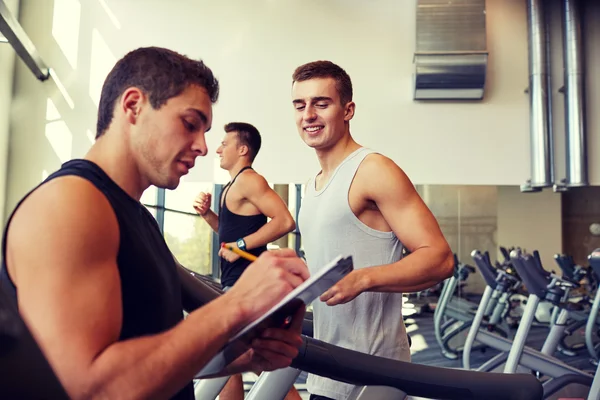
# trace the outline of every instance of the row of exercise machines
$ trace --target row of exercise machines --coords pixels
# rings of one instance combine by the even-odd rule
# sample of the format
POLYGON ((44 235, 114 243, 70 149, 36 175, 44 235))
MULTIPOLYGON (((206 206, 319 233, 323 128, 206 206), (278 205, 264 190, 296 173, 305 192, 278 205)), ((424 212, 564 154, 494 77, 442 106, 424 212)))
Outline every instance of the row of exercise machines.
POLYGON ((476 308, 476 312, 468 318, 457 314, 456 304, 450 304, 449 299, 457 284, 466 275, 458 273, 445 283, 434 316, 436 336, 443 352, 449 359, 461 354, 463 368, 471 369, 471 352, 477 348, 491 348, 499 353, 479 367, 477 371, 513 373, 517 372, 532 373, 543 382, 544 398, 549 398, 569 391, 569 385, 578 384, 589 389, 588 399, 600 399, 600 394, 594 379, 594 371, 586 371, 570 366, 554 357, 558 351, 568 355, 574 355, 574 347, 569 348, 564 338, 585 325, 585 346, 580 346, 579 351, 589 351, 593 361, 598 359, 598 344, 594 342, 600 303, 600 293, 594 286, 600 276, 600 248, 588 256, 589 268, 575 266, 571 259, 564 256, 556 256, 555 258, 563 273, 561 277, 543 269, 538 252, 529 254, 517 248, 511 251, 502 263, 491 264, 489 255, 475 250, 472 257, 487 286, 476 308), (543 303, 549 304, 552 310, 548 325, 549 332, 540 350, 524 345, 533 324, 538 306, 543 303), (507 336, 506 318, 511 307, 509 299, 525 285, 528 295, 512 341, 507 336), (574 289, 579 289, 580 284, 586 284, 595 290, 593 301, 585 296, 571 300, 570 295, 574 289), (469 331, 463 348, 450 348, 448 344, 461 331, 469 331))
MULTIPOLYGON (((515 346, 492 336, 488 340, 481 330, 475 330, 476 335, 471 339, 488 345, 498 342, 498 347, 504 349, 511 364, 511 373, 501 373, 444 368, 407 363, 361 353, 322 342, 311 337, 313 323, 308 317, 303 328, 303 344, 299 355, 288 368, 262 374, 246 398, 275 400, 283 399, 301 371, 311 373, 356 385, 358 390, 352 396, 353 400, 403 399, 409 396, 436 399, 538 400, 548 396, 557 384, 567 380, 588 383, 592 386, 588 399, 597 399, 600 391, 600 377, 592 384, 592 376, 572 369, 542 355, 536 355, 540 363, 530 364, 531 350, 521 345, 515 346), (554 385, 543 384, 535 375, 528 372, 521 373, 512 367, 515 359, 527 368, 553 378, 554 385), (582 376, 584 380, 571 376, 582 376), (565 373, 572 378, 564 378, 565 373)), ((68 397, 20 316, 14 304, 4 293, 0 293, 0 392, 3 398, 17 398, 40 399, 45 398, 64 399, 68 397)), ((221 289, 207 278, 197 275, 183 267, 179 267, 184 296, 183 301, 184 309, 189 312, 206 304, 222 294, 221 289)), ((211 380, 203 380, 196 387, 196 399, 211 400, 217 396, 209 393, 211 380)), ((519 252, 518 257, 528 268, 532 268, 530 255, 519 252)), ((595 263, 600 269, 600 248, 590 256, 590 264, 595 263)), ((483 300, 492 298, 493 289, 486 289, 483 300)), ((527 309, 522 318, 529 318, 527 309)))
MULTIPOLYGON (((562 279, 572 282, 575 290, 568 288, 564 291, 565 295, 562 300, 570 303, 571 311, 557 350, 568 357, 580 354, 580 350, 587 348, 593 364, 597 366, 600 326, 596 318, 588 318, 597 315, 598 304, 594 305, 594 296, 600 280, 591 267, 583 267, 575 264, 571 256, 557 253, 554 258, 562 273, 562 279), (579 335, 574 334, 581 332, 585 326, 585 342, 581 341, 579 335)), ((459 261, 455 254, 455 272, 452 277, 444 281, 435 306, 433 322, 435 337, 443 356, 452 360, 458 360, 461 356, 463 343, 480 302, 480 297, 465 293, 463 286, 469 286, 469 277, 476 273, 476 268, 459 261)), ((506 248, 500 247, 503 259, 492 264, 488 253, 473 252, 471 257, 485 258, 478 264, 485 263, 481 275, 494 285, 492 277, 500 271, 516 278, 506 280, 514 285, 501 291, 494 291, 492 300, 484 315, 484 321, 494 321, 486 328, 506 338, 519 326, 523 311, 529 294, 512 263, 509 252, 506 248)), ((549 328, 556 322, 561 309, 549 301, 542 301, 538 306, 531 326, 549 328)), ((540 255, 534 251, 533 256, 540 255)))

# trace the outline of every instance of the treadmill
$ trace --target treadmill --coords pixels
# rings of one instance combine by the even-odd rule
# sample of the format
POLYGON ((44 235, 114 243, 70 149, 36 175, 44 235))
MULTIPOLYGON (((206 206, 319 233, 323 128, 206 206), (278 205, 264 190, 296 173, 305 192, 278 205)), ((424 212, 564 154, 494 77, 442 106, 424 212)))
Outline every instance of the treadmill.
MULTIPOLYGON (((532 400, 542 399, 542 387, 536 378, 528 374, 501 374, 477 372, 427 366, 402 362, 369 355, 345 349, 304 336, 300 355, 293 361, 292 368, 273 371, 277 373, 301 370, 364 387, 357 396, 368 395, 371 400, 382 398, 389 399, 390 389, 396 392, 396 398, 403 399, 407 395, 441 399, 532 400)), ((68 400, 67 394, 20 316, 13 301, 0 290, 0 391, 3 399, 23 398, 68 400)), ((189 312, 207 303, 220 295, 219 290, 205 279, 180 266, 179 272, 182 282, 184 308, 189 312)), ((263 387, 270 389, 263 398, 270 400, 283 399, 289 386, 281 396, 273 391, 274 387, 265 383, 263 387)))
MULTIPOLYGON (((291 367, 261 374, 247 398, 270 400, 283 399, 294 382, 300 370, 359 386, 355 399, 404 399, 408 395, 433 399, 464 400, 471 399, 502 400, 541 400, 543 393, 542 384, 531 374, 511 374, 489 373, 428 366, 398 361, 369 355, 329 344, 303 335, 303 343, 298 356, 294 359, 291 367)), ((182 283, 184 306, 190 312, 214 299, 219 291, 211 286, 210 278, 198 275, 180 266, 179 270, 182 283)), ((201 390, 196 390, 196 399, 211 400, 211 396, 201 390)))
MULTIPOLYGON (((598 400, 600 397, 600 363, 597 368, 587 400, 598 400)), ((594 273, 598 276, 600 276, 600 248, 596 248, 588 257, 589 263, 594 273)), ((600 294, 597 293, 596 300, 599 298, 600 294)))

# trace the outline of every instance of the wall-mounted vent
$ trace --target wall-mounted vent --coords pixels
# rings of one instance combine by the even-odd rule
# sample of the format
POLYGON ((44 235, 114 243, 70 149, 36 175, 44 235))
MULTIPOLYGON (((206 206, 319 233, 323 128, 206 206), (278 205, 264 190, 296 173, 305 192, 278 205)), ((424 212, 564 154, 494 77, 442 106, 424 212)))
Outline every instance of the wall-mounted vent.
POLYGON ((483 99, 488 55, 486 43, 486 27, 485 0, 418 0, 417 6, 415 68, 414 100, 441 99, 483 99))

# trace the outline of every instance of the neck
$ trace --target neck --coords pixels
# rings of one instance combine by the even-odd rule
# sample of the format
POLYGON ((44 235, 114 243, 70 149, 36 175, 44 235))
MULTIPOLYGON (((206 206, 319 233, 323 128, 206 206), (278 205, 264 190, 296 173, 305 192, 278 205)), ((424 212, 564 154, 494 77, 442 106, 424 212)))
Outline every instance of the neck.
POLYGON ((340 165, 340 164, 347 156, 361 147, 348 133, 340 140, 331 147, 324 149, 317 149, 316 152, 322 171, 323 175, 327 176, 340 165))
POLYGON ((138 166, 131 154, 127 151, 128 147, 125 143, 125 135, 121 134, 111 134, 107 132, 95 142, 84 158, 95 163, 118 185, 128 194, 133 198, 139 201, 145 189, 149 186, 149 182, 143 178, 138 166))
POLYGON ((228 171, 232 179, 244 168, 253 164, 245 159, 241 159, 231 168, 228 171))

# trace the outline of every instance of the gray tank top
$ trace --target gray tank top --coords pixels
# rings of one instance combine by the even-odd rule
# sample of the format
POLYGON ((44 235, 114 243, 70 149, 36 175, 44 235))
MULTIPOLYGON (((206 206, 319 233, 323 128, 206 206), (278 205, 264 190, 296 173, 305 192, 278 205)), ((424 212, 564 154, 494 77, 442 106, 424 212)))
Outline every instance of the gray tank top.
MULTIPOLYGON (((365 148, 360 148, 348 156, 334 171, 329 181, 319 191, 315 191, 315 177, 309 181, 301 205, 298 221, 307 262, 311 275, 338 255, 352 255, 355 269, 392 263, 401 259, 403 245, 393 233, 380 231, 368 227, 355 216, 348 203, 349 189, 358 168, 366 156, 375 152, 365 148)), ((335 345, 373 355, 410 362, 410 351, 402 314, 402 293, 386 293, 364 292, 347 304, 329 306, 317 299, 312 303, 314 316, 314 337, 318 339, 335 345)), ((307 379, 309 393, 341 400, 347 399, 355 386, 310 374, 307 379)))

